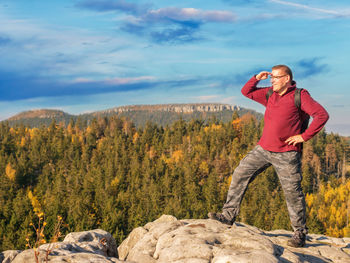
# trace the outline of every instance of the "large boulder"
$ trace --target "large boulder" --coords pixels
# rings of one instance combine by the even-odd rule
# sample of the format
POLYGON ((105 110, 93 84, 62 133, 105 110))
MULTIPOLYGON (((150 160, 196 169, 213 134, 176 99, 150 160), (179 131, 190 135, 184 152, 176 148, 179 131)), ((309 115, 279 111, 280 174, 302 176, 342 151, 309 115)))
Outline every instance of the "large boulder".
POLYGON ((225 225, 213 220, 203 219, 190 219, 178 220, 172 216, 164 215, 158 219, 141 227, 134 229, 118 248, 119 259, 142 263, 155 262, 164 263, 168 262, 183 263, 233 263, 239 262, 243 263, 254 262, 264 263, 281 262, 329 262, 350 263, 350 238, 331 238, 321 235, 308 235, 308 239, 304 248, 294 248, 287 246, 287 241, 294 233, 284 230, 266 231, 241 223, 236 223, 231 226, 225 225))
MULTIPOLYGON (((81 263, 98 262, 100 263, 121 262, 117 257, 117 249, 116 242, 110 233, 100 229, 88 231, 71 233, 66 236, 63 242, 44 244, 37 249, 39 262, 46 262, 46 258, 50 262, 62 262, 81 263)), ((2 253, 3 263, 36 263, 35 254, 33 249, 29 249, 22 252, 20 251, 6 251, 2 253)))
MULTIPOLYGON (((137 263, 238 263, 258 262, 263 263, 285 263, 314 262, 325 263, 329 262, 340 263, 350 263, 350 238, 333 238, 322 235, 309 234, 307 238, 306 246, 302 248, 294 248, 287 246, 287 240, 292 236, 293 232, 282 230, 266 231, 241 223, 236 223, 231 226, 225 225, 213 220, 205 219, 187 219, 179 220, 173 216, 163 215, 158 219, 143 226, 134 229, 118 248, 111 234, 103 230, 95 230, 68 234, 62 242, 46 244, 39 247, 39 262, 45 262, 46 255, 49 262, 59 263, 63 262, 78 263, 132 262, 137 263)), ((23 251, 6 251, 0 254, 0 262, 7 263, 36 263, 33 249, 31 249, 23 251)))

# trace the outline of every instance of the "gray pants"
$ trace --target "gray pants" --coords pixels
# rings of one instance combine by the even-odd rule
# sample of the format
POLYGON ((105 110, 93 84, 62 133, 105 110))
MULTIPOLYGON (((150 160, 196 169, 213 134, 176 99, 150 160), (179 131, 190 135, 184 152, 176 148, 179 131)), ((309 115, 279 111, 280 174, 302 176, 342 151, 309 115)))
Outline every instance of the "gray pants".
POLYGON ((239 165, 235 170, 233 174, 231 183, 228 191, 226 203, 224 205, 223 210, 223 214, 226 218, 234 221, 239 212, 241 202, 249 184, 258 175, 272 164, 276 171, 283 189, 292 226, 295 231, 301 231, 307 234, 306 219, 306 208, 304 195, 302 191, 301 184, 302 177, 301 172, 301 155, 299 152, 293 151, 278 153, 264 150, 259 144, 254 149, 247 154, 241 161, 239 165))

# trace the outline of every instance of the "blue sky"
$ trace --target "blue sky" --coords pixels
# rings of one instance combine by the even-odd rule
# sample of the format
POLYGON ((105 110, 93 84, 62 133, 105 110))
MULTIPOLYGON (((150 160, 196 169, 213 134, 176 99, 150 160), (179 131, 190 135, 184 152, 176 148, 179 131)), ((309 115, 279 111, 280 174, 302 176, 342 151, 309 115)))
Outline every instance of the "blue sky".
MULTIPOLYGON (((350 35, 350 3, 346 1, 304 0, 246 0, 188 1, 76 0, 69 1, 65 0, 1 0, 0 8, 0 121, 24 110, 44 108, 58 109, 74 114, 106 109, 116 106, 142 104, 221 102, 238 105, 263 112, 264 108, 241 95, 240 88, 254 74, 278 64, 287 64, 292 68, 298 87, 307 89, 315 100, 319 101, 331 115, 325 131, 350 135, 350 91, 349 87, 350 35)), ((265 86, 270 83, 260 83, 265 86)))

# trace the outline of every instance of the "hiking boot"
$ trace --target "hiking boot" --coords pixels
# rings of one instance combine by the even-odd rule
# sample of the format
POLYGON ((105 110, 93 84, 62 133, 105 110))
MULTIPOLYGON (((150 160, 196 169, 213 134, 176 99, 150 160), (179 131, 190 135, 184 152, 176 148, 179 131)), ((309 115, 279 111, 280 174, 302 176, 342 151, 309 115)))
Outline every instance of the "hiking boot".
POLYGON ((224 224, 231 225, 233 224, 233 220, 230 220, 226 218, 223 214, 219 213, 209 212, 208 214, 208 218, 214 220, 218 221, 224 224))
POLYGON ((295 231, 291 239, 289 239, 287 243, 289 246, 298 248, 299 247, 303 247, 305 246, 306 234, 300 231, 295 231))

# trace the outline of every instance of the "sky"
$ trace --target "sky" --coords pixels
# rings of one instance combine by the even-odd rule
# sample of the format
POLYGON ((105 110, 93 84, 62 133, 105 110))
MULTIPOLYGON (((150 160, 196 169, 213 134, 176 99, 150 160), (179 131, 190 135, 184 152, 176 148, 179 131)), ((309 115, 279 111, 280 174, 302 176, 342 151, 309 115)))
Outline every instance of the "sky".
MULTIPOLYGON (((0 0, 0 120, 4 120, 20 112, 33 109, 59 109, 71 114, 78 114, 127 105, 178 103, 201 103, 210 102, 231 104, 264 112, 264 107, 244 97, 240 91, 246 81, 262 70, 270 70, 273 65, 285 64, 291 67, 298 87, 307 89, 313 98, 326 108, 330 115, 325 131, 350 136, 350 89, 349 85, 350 71, 350 2, 346 0, 220 0, 212 1, 204 0, 150 1, 120 0, 0 0)), ((262 81, 259 86, 269 86, 269 81, 262 81)))

